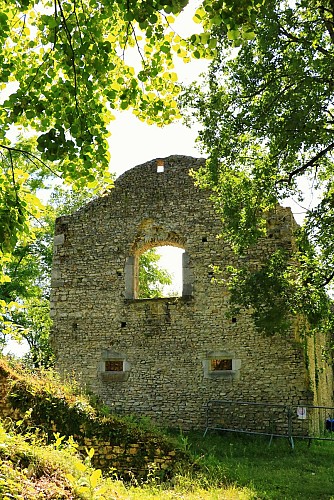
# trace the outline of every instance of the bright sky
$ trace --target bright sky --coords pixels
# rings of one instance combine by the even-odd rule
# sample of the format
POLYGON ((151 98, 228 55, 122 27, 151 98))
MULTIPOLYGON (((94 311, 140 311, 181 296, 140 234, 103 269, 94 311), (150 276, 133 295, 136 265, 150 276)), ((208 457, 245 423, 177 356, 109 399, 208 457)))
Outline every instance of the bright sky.
POLYGON ((117 113, 116 120, 112 122, 111 130, 110 145, 111 160, 110 167, 111 172, 115 172, 118 176, 130 168, 155 158, 166 157, 174 154, 178 154, 194 156, 201 156, 195 144, 195 140, 197 135, 197 130, 193 129, 189 129, 180 123, 176 123, 163 127, 158 127, 154 125, 146 125, 129 112, 117 113))

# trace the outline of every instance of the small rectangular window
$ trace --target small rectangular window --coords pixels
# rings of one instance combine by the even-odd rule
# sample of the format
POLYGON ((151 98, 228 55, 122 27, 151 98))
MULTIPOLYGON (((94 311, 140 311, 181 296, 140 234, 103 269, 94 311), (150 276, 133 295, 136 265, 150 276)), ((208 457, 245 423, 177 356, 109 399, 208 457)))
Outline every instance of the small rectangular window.
POLYGON ((228 381, 233 380, 239 380, 240 378, 241 360, 236 357, 236 353, 234 351, 220 350, 214 350, 216 351, 207 352, 206 357, 202 360, 203 368, 203 372, 204 378, 214 380, 228 381))
POLYGON ((122 372, 123 370, 123 361, 121 360, 106 360, 105 363, 105 371, 108 372, 122 372))
POLYGON ((157 168, 157 173, 163 173, 164 171, 164 160, 162 159, 159 160, 158 159, 156 164, 157 168))
POLYGON ((211 371, 232 371, 232 359, 212 359, 211 362, 211 371))

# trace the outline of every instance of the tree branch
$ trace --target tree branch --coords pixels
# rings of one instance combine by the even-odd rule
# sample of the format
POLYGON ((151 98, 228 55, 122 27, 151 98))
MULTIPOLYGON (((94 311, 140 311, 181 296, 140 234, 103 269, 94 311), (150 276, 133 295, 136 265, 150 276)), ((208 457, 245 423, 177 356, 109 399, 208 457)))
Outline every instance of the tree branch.
POLYGON ((320 158, 324 157, 327 153, 333 149, 334 149, 334 142, 330 144, 324 149, 318 153, 310 160, 306 163, 300 167, 290 172, 287 178, 279 179, 281 180, 276 181, 276 184, 281 183, 286 183, 289 185, 291 184, 293 177, 299 174, 304 172, 309 168, 313 166, 320 158))
POLYGON ((334 270, 323 282, 320 286, 323 288, 324 287, 330 283, 334 278, 334 270))
POLYGON ((27 157, 32 163, 36 165, 36 163, 32 160, 35 160, 40 163, 54 175, 59 178, 62 179, 62 177, 54 171, 42 160, 32 153, 28 151, 13 147, 6 146, 2 144, 0 144, 0 148, 7 150, 11 156, 11 152, 15 152, 20 153, 27 157))
POLYGON ((312 43, 305 39, 299 38, 291 33, 288 32, 284 27, 280 25, 280 32, 286 36, 286 37, 295 42, 312 47, 316 50, 322 53, 322 54, 329 55, 329 52, 325 49, 319 45, 314 46, 312 43))
POLYGON ((134 28, 132 24, 133 23, 130 23, 131 25, 133 35, 135 39, 136 44, 138 52, 141 58, 144 65, 144 66, 146 65, 145 60, 142 54, 141 49, 139 45, 136 33, 134 28))
POLYGON ((34 75, 33 75, 24 91, 24 94, 27 95, 28 91, 29 91, 32 84, 36 79, 39 73, 43 66, 49 58, 50 56, 50 54, 53 49, 51 49, 47 52, 46 52, 42 59, 42 61, 40 65, 37 68, 34 75))
POLYGON ((13 151, 9 150, 10 163, 11 167, 12 178, 13 186, 14 188, 16 201, 20 215, 22 215, 20 206, 20 202, 18 194, 18 191, 15 179, 14 167, 13 163, 12 152, 13 151))
POLYGON ((333 20, 333 11, 332 13, 329 9, 325 9, 324 5, 319 7, 320 14, 327 30, 330 36, 333 45, 334 43, 334 36, 333 21, 325 17, 325 10, 331 14, 333 20))
POLYGON ((71 51, 71 62, 73 70, 74 82, 74 91, 75 105, 79 118, 81 115, 80 109, 78 101, 77 82, 77 75, 75 63, 75 53, 72 42, 72 36, 69 30, 67 25, 67 21, 64 14, 60 0, 58 0, 58 4, 63 22, 64 22, 64 27, 68 41, 71 51))
POLYGON ((77 13, 76 4, 76 0, 74 0, 74 15, 75 17, 78 30, 81 43, 83 43, 83 39, 81 29, 80 24, 77 13))
MULTIPOLYGON (((125 52, 129 36, 129 27, 131 26, 131 22, 129 21, 127 24, 126 33, 125 42, 124 42, 122 58, 124 62, 125 55, 125 52)), ((127 6, 126 6, 128 14, 130 11, 130 7, 129 0, 127 0, 127 6)))
POLYGON ((122 58, 124 62, 125 56, 125 52, 129 36, 129 29, 131 25, 131 24, 130 20, 127 24, 126 35, 124 44, 123 49, 122 58))
MULTIPOLYGON (((57 21, 58 14, 57 9, 57 0, 54 0, 54 16, 56 23, 57 21)), ((54 32, 54 38, 53 47, 55 48, 57 40, 57 27, 55 27, 54 32)))

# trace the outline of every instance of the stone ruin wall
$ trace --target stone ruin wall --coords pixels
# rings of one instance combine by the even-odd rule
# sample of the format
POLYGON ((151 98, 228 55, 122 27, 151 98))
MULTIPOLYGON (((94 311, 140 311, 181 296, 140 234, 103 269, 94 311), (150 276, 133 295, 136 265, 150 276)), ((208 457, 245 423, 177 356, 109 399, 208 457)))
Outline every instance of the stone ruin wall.
MULTIPOLYGON (((118 413, 146 416, 170 426, 186 428, 205 426, 205 403, 211 399, 231 399, 290 404, 313 404, 313 398, 302 346, 291 331, 291 337, 266 337, 256 332, 249 314, 245 311, 232 320, 226 317, 228 295, 223 286, 212 283, 212 264, 222 266, 235 262, 235 256, 227 244, 216 236, 221 232, 221 224, 207 192, 197 189, 189 175, 189 168, 197 169, 205 160, 179 156, 164 159, 164 172, 157 173, 157 161, 153 160, 128 171, 118 179, 110 195, 92 202, 74 214, 57 219, 54 253, 51 306, 54 324, 53 341, 60 371, 74 372, 77 377, 118 413), (136 264, 138 255, 148 248, 164 244, 176 245, 185 249, 184 268, 184 297, 136 300, 136 264), (233 358, 233 374, 212 374, 208 368, 211 358, 233 358), (104 368, 107 359, 123 360, 124 373, 107 373, 104 368)), ((278 245, 290 249, 292 244, 292 228, 296 227, 290 209, 278 207, 269 220, 270 232, 247 257, 258 263, 278 245)))

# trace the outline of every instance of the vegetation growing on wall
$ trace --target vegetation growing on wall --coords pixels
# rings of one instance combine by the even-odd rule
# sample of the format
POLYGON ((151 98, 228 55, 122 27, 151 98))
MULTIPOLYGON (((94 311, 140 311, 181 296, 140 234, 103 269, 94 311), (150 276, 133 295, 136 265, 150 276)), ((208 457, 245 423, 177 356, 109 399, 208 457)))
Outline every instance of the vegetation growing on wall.
MULTIPOLYGON (((0 375, 2 382, 10 380, 10 390, 6 398, 13 409, 19 412, 19 427, 25 431, 38 428, 50 443, 56 433, 68 438, 72 436, 83 448, 88 438, 97 445, 99 441, 101 449, 106 446, 112 447, 119 446, 122 450, 122 456, 115 459, 124 468, 130 457, 131 467, 134 471, 141 471, 157 458, 158 449, 159 460, 163 461, 164 456, 168 457, 168 469, 174 463, 187 457, 181 451, 175 452, 175 442, 163 436, 161 432, 149 430, 150 425, 145 427, 133 419, 123 419, 115 415, 109 414, 108 408, 103 406, 92 406, 84 394, 76 394, 73 384, 61 384, 54 373, 45 372, 44 376, 36 374, 29 375, 25 369, 17 365, 13 368, 9 366, 5 358, 0 358, 0 375), (132 449, 137 451, 131 451, 130 456, 127 450, 132 449), (138 449, 132 447, 139 443, 138 449)), ((94 458, 99 462, 99 449, 94 458)))
POLYGON ((286 262, 281 267, 281 255, 272 256, 263 271, 249 280, 236 280, 237 270, 229 283, 234 293, 239 295, 243 306, 257 308, 257 298, 252 295, 251 283, 253 288, 281 288, 280 293, 270 299, 274 309, 278 307, 286 318, 301 313, 306 314, 310 323, 318 328, 332 330, 330 306, 326 291, 332 287, 334 275, 333 219, 333 131, 333 89, 332 85, 334 29, 334 11, 332 3, 325 1, 282 1, 270 0, 264 9, 259 11, 253 26, 253 38, 237 47, 221 30, 216 30, 218 42, 215 55, 204 85, 195 83, 185 99, 185 107, 192 107, 192 113, 201 123, 200 139, 203 149, 209 155, 208 165, 197 178, 201 185, 212 188, 214 200, 225 225, 224 236, 240 255, 246 254, 248 245, 254 245, 259 238, 269 234, 266 218, 275 205, 294 197, 298 205, 297 211, 305 214, 305 221, 298 233, 292 259, 296 265, 292 266, 286 262), (277 264, 273 271, 274 260, 277 264))

